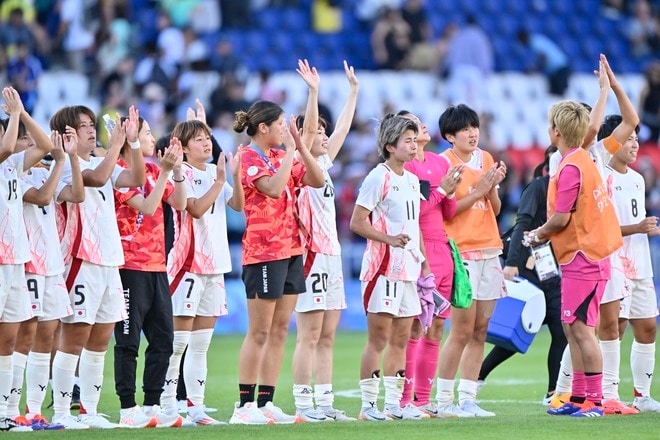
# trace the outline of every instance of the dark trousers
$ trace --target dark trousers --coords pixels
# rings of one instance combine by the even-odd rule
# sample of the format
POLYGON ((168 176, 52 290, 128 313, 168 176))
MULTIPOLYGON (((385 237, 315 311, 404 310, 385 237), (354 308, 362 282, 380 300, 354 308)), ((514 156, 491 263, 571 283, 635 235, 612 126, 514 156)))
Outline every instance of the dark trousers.
POLYGON ((115 327, 114 367, 116 392, 119 397, 122 409, 135 406, 137 360, 142 331, 149 342, 145 353, 143 380, 144 406, 159 404, 169 362, 173 349, 173 329, 172 306, 167 276, 166 272, 149 272, 121 269, 120 272, 128 314, 128 319, 117 323, 115 327))

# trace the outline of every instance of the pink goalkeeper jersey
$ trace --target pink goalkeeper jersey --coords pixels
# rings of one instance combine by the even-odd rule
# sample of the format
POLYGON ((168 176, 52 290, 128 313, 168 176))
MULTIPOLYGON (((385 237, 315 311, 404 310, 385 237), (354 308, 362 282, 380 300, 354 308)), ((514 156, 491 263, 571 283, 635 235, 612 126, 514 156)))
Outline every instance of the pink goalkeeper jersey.
MULTIPOLYGON (((29 273, 46 276, 51 276, 64 273, 65 267, 60 245, 59 236, 57 227, 56 200, 59 194, 66 184, 60 181, 57 186, 53 199, 47 206, 40 206, 30 203, 24 203, 24 219, 30 247, 31 261, 26 264, 25 270, 29 273)), ((39 189, 43 186, 51 174, 46 168, 31 168, 30 173, 22 178, 24 186, 24 193, 33 188, 39 189)))
MULTIPOLYGON (((62 243, 62 251, 66 264, 73 257, 95 264, 105 266, 121 266, 125 263, 116 218, 113 187, 119 176, 125 169, 116 164, 110 178, 102 187, 85 187, 85 200, 81 203, 68 203, 66 208, 67 218, 62 243)), ((89 162, 79 158, 81 172, 90 169, 94 169, 105 159, 101 157, 91 157, 89 162)), ((72 180, 71 164, 67 157, 62 174, 61 181, 70 184, 72 180)))
POLYGON ((0 185, 0 264, 22 264, 30 261, 30 254, 26 230, 23 218, 23 192, 19 180, 24 174, 24 162, 25 152, 21 152, 12 155, 0 164, 0 171, 3 181, 0 185))
POLYGON ((419 248, 420 237, 419 228, 420 194, 419 180, 415 175, 405 170, 401 176, 394 172, 386 164, 380 163, 366 177, 359 191, 356 204, 370 211, 370 220, 373 227, 379 231, 391 236, 406 234, 411 238, 406 248, 396 248, 380 242, 369 240, 363 257, 360 281, 370 281, 378 275, 384 275, 389 281, 416 281, 419 277, 423 257, 419 248))
POLYGON ((336 224, 335 194, 334 186, 328 170, 333 164, 327 154, 317 158, 317 162, 323 172, 325 180, 325 186, 321 188, 314 188, 307 186, 301 188, 298 195, 297 204, 299 219, 306 232, 306 247, 316 253, 328 255, 340 255, 341 251, 336 224))
MULTIPOLYGON (((231 271, 231 262, 227 235, 226 206, 233 194, 233 189, 226 181, 220 193, 216 200, 200 219, 195 219, 187 211, 175 212, 175 236, 174 245, 169 254, 167 271, 171 280, 182 270, 198 274, 223 274, 231 271)), ((188 198, 200 198, 207 192, 216 180, 217 168, 215 164, 206 164, 206 170, 203 171, 184 163, 182 168, 186 179, 186 193, 188 198)))

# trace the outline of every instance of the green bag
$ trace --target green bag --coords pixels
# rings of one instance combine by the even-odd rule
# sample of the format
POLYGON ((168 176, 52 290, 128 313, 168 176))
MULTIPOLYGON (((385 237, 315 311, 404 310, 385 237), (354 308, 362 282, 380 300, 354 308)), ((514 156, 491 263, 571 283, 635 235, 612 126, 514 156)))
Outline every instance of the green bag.
POLYGON ((452 288, 451 303, 452 307, 468 309, 472 303, 473 294, 470 280, 462 259, 460 255, 460 252, 455 242, 449 237, 449 244, 451 248, 452 257, 454 265, 454 275, 452 288))

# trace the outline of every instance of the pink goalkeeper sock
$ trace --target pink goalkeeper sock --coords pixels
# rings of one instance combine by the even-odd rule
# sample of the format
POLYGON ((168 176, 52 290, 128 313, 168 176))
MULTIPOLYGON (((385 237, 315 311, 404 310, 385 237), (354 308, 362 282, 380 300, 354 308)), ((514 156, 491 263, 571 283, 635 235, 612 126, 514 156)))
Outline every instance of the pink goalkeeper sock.
POLYGON ((581 371, 573 371, 573 378, 571 394, 572 397, 585 398, 586 396, 587 383, 585 374, 581 371))
POLYGON ((415 379, 415 369, 419 340, 410 338, 408 342, 406 350, 406 360, 405 379, 403 392, 401 400, 401 407, 403 407, 412 401, 412 392, 415 379))
POLYGON ((593 374, 585 375, 586 389, 586 399, 593 402, 597 404, 601 403, 602 399, 602 384, 603 376, 602 372, 597 374, 593 374))
POLYGON ((431 391, 436 376, 438 361, 438 357, 440 341, 436 341, 422 338, 420 346, 418 350, 418 359, 415 368, 415 376, 414 391, 416 403, 419 406, 429 404, 431 391))

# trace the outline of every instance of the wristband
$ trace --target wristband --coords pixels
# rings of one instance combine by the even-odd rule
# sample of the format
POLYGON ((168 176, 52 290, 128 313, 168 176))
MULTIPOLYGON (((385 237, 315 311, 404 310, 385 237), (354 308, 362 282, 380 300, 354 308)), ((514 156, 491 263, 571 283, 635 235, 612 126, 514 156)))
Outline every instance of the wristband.
POLYGON ((141 145, 139 140, 133 141, 135 142, 128 141, 128 143, 131 149, 135 150, 140 149, 141 145))
POLYGON ((177 178, 172 177, 172 180, 177 183, 180 183, 185 181, 185 176, 182 176, 180 180, 175 179, 177 178))

